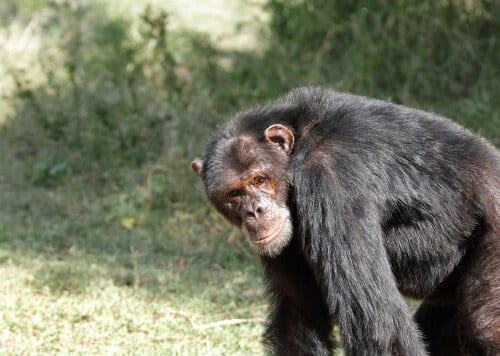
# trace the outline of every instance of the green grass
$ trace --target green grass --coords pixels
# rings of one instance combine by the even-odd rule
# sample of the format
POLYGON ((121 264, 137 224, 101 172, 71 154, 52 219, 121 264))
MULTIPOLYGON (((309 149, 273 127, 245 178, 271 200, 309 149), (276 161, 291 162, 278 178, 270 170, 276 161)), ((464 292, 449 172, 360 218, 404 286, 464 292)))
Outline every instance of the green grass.
POLYGON ((196 215, 187 209, 179 210, 169 216, 150 216, 146 218, 122 205, 127 200, 126 193, 110 194, 106 197, 99 197, 82 190, 74 191, 75 187, 41 188, 26 189, 22 186, 2 186, 0 198, 4 204, 0 213, 0 264, 3 291, 0 297, 2 336, 0 351, 15 354, 30 352, 121 353, 224 354, 226 349, 251 354, 260 351, 259 337, 266 308, 260 281, 260 270, 248 247, 239 240, 235 243, 227 243, 228 228, 218 217, 204 209, 196 215), (213 326, 209 323, 230 319, 250 319, 242 324, 213 326), (203 221, 210 222, 210 229, 203 221))
POLYGON ((331 2, 239 1, 227 7, 223 1, 181 2, 7 0, 0 3, 0 141, 0 286, 0 354, 36 353, 242 354, 263 354, 260 338, 267 309, 258 259, 240 233, 227 225, 206 203, 198 179, 190 172, 189 162, 197 155, 218 124, 227 116, 250 105, 267 101, 297 85, 322 85, 412 105, 448 116, 500 145, 499 58, 494 1, 436 2, 401 1, 395 8, 383 0, 367 2, 364 7, 352 1, 331 2))
POLYGON ((228 350, 238 350, 243 353, 258 353, 260 348, 258 343, 261 327, 258 320, 239 325, 210 327, 209 322, 237 318, 252 318, 263 313, 264 306, 255 282, 249 281, 249 271, 221 271, 216 274, 221 283, 215 286, 212 273, 208 273, 213 266, 208 267, 194 263, 188 267, 182 265, 182 261, 154 266, 140 266, 138 271, 131 272, 127 266, 121 266, 114 257, 98 258, 79 251, 72 251, 61 256, 47 254, 43 257, 12 256, 12 251, 1 250, 3 260, 2 269, 4 290, 0 299, 2 306, 2 341, 0 352, 16 354, 27 352, 49 353, 58 352, 93 353, 128 352, 146 354, 162 353, 175 354, 223 354, 228 350), (138 286, 129 285, 127 278, 129 273, 136 278, 144 278, 146 284, 162 287, 149 291, 137 280, 138 286), (190 276, 182 272, 186 268, 205 270, 204 276, 190 276), (257 306, 239 298, 238 292, 246 299, 254 298, 260 301, 257 306), (197 281, 200 287, 192 287, 197 281))

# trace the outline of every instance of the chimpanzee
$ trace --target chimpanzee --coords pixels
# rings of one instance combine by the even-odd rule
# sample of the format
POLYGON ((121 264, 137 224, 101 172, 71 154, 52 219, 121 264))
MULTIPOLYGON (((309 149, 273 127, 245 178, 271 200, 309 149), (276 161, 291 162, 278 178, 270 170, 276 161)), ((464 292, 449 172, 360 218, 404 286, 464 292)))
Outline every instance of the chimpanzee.
POLYGON ((262 258, 272 309, 264 339, 271 353, 282 355, 330 355, 332 344, 330 336, 333 323, 339 326, 345 355, 461 355, 500 355, 500 154, 494 147, 451 121, 433 114, 386 102, 320 88, 299 88, 266 106, 260 106, 238 114, 217 132, 209 144, 203 158, 192 161, 192 168, 202 178, 208 199, 227 220, 246 231, 251 244, 262 258), (412 320, 402 295, 424 299, 412 320))

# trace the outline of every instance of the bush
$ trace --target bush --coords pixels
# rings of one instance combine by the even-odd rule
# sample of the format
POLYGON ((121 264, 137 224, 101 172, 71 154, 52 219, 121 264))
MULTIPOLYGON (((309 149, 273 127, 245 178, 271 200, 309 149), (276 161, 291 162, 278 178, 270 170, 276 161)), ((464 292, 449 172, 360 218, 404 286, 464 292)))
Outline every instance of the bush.
MULTIPOLYGON (((182 122, 193 108, 188 97, 195 90, 191 84, 190 64, 185 61, 184 56, 191 56, 198 51, 204 51, 196 63, 197 71, 204 70, 210 76, 210 46, 199 47, 202 36, 194 34, 171 35, 168 26, 168 14, 163 11, 147 8, 136 22, 109 17, 104 9, 95 2, 74 2, 65 1, 54 3, 45 9, 39 29, 46 34, 39 54, 42 69, 33 81, 34 73, 23 75, 21 71, 12 69, 11 74, 15 80, 18 103, 13 124, 20 129, 19 138, 35 149, 44 160, 47 169, 42 169, 39 163, 34 169, 36 182, 45 181, 51 168, 63 162, 73 174, 87 174, 91 172, 103 172, 107 175, 116 171, 116 167, 131 166, 140 167, 148 162, 152 162, 162 154, 186 153, 176 136, 180 130, 190 130, 191 134, 199 132, 194 125, 182 122), (27 130, 31 130, 33 135, 25 135, 27 130)), ((193 143, 199 141, 199 137, 188 137, 190 151, 194 150, 193 143)))

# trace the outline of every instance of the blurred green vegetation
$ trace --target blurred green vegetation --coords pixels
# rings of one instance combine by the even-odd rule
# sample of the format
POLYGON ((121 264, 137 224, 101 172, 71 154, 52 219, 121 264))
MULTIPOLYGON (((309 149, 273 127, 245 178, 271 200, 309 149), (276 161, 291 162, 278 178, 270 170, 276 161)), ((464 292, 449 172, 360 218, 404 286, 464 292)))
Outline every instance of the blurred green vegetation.
POLYGON ((5 0, 0 3, 0 270, 6 285, 0 304, 7 306, 0 316, 0 350, 10 352, 159 352, 168 350, 175 354, 206 353, 262 353, 259 341, 262 325, 251 320, 264 317, 267 306, 262 296, 258 261, 239 234, 224 223, 205 203, 198 181, 188 167, 217 125, 232 113, 253 104, 265 102, 298 85, 321 85, 431 110, 450 117, 500 145, 500 24, 500 4, 495 0, 301 1, 268 0, 255 3, 268 18, 259 20, 260 30, 254 34, 258 46, 247 50, 219 46, 208 34, 172 27, 172 14, 153 2, 138 13, 121 9, 111 0, 5 0), (231 318, 249 318, 248 322, 228 327, 203 328, 200 324, 231 318))

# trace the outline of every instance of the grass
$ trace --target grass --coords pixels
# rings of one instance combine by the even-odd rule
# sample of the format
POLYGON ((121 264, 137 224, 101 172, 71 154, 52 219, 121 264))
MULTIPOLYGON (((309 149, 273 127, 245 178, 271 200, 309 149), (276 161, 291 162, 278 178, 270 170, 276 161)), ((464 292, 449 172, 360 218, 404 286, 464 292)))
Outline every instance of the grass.
MULTIPOLYGON (((259 353, 261 349, 258 342, 266 307, 263 297, 257 260, 240 240, 227 243, 228 226, 200 203, 197 214, 187 208, 177 210, 171 215, 139 211, 131 203, 137 193, 148 189, 144 186, 130 187, 130 192, 108 192, 105 197, 85 190, 85 183, 74 181, 48 188, 35 186, 24 178, 2 175, 3 183, 0 192, 0 264, 3 292, 0 296, 0 326, 0 353, 17 354, 28 352, 45 353, 107 353, 184 354, 224 354, 226 349, 248 354, 259 353), (213 322, 230 319, 246 319, 243 323, 234 325, 210 326, 213 322)), ((0 145, 3 156, 0 173, 16 174, 16 158, 7 156, 10 150, 3 140, 0 145)), ((148 184, 147 174, 143 174, 143 184, 148 184)), ((183 174, 188 174, 186 165, 183 174)))
MULTIPOLYGON (((243 353, 259 352, 258 340, 261 330, 258 320, 252 323, 225 327, 211 327, 203 328, 203 324, 222 319, 247 318, 263 311, 262 303, 258 306, 249 305, 236 299, 228 300, 231 294, 219 299, 221 290, 230 289, 233 293, 237 291, 245 292, 241 286, 248 281, 245 275, 219 273, 221 277, 225 277, 225 283, 220 286, 204 284, 202 290, 182 281, 183 274, 145 267, 142 273, 145 279, 149 275, 159 280, 149 283, 166 284, 162 289, 164 296, 138 288, 127 288, 109 279, 109 274, 128 273, 124 267, 117 273, 113 258, 106 261, 90 260, 88 255, 76 251, 67 256, 52 260, 49 256, 28 261, 13 257, 7 261, 2 269, 4 273, 4 292, 0 300, 2 304, 2 353, 20 354, 28 351, 40 353, 92 353, 107 354, 113 352, 185 354, 224 354, 226 350, 238 350, 243 353)), ((251 290, 246 295, 248 299, 256 293, 251 290)))
POLYGON ((403 1, 397 9, 380 0, 356 7, 354 2, 328 2, 240 1, 228 6, 217 0, 208 1, 198 8, 197 1, 181 2, 5 0, 0 9, 0 79, 0 270, 3 292, 0 296, 0 353, 193 354, 263 354, 260 338, 267 309, 258 259, 239 232, 231 228, 206 204, 197 178, 190 171, 189 162, 197 155, 216 125, 233 112, 270 99, 297 85, 324 85, 428 109, 449 116, 500 145, 499 61, 493 1, 455 2, 449 7, 428 2, 403 1))
POLYGON ((1 190, 0 200, 4 203, 0 215, 0 264, 3 292, 0 297, 1 353, 18 354, 26 352, 47 353, 113 353, 224 354, 226 350, 237 350, 242 353, 259 353, 260 347, 258 340, 262 330, 261 320, 266 308, 259 277, 260 271, 255 258, 242 242, 227 244, 228 228, 219 218, 205 209, 203 213, 212 224, 209 232, 199 218, 181 210, 164 219, 153 217, 146 222, 123 207, 123 214, 112 211, 126 198, 112 196, 101 198, 83 191, 75 192, 65 187, 25 189, 21 187, 10 186, 1 190), (227 319, 251 319, 241 324, 203 328, 203 325, 227 319))

